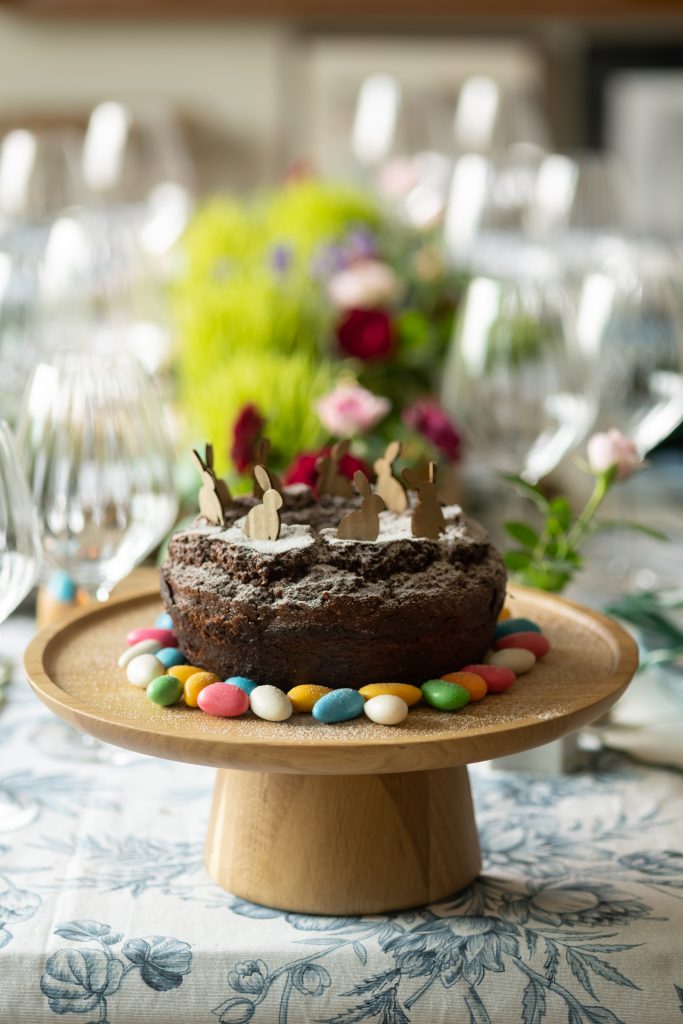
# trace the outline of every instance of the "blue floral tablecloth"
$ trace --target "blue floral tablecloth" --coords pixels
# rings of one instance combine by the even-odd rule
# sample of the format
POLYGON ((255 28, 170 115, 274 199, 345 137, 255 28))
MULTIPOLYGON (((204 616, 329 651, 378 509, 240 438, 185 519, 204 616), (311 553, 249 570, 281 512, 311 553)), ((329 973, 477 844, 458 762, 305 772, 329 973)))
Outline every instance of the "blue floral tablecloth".
MULTIPOLYGON (((364 918, 334 918, 286 914, 245 902, 214 886, 203 867, 203 843, 214 772, 95 746, 54 718, 33 696, 18 672, 0 715, 0 1016, 3 1024, 41 1024, 58 1020, 104 1024, 297 1024, 301 1022, 401 1024, 555 1024, 667 1024, 681 1019, 683 996, 683 774, 604 755, 582 774, 537 777, 476 767, 471 772, 486 867, 479 881, 452 899, 408 913, 364 918)), ((12 619, 0 629, 0 650, 16 654, 30 635, 30 622, 12 619)))

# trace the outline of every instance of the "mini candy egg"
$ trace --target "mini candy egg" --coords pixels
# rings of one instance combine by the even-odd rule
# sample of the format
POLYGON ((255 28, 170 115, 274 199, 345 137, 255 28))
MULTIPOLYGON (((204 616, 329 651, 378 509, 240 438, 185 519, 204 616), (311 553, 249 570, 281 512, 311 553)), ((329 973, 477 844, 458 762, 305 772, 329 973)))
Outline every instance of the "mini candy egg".
MULTIPOLYGON (((216 678, 215 674, 195 669, 183 682, 183 694, 186 705, 190 707, 198 707, 198 695, 208 686, 216 684, 221 681, 216 678)), ((180 678, 177 673, 173 673, 176 678, 180 678)))
POLYGON ((161 675, 150 682, 146 689, 149 699, 156 704, 162 706, 167 707, 176 703, 181 697, 183 690, 182 684, 176 677, 169 675, 161 675))
POLYGON ((138 628, 131 631, 127 634, 126 641, 130 647, 141 640, 150 639, 157 640, 161 647, 178 647, 178 641, 175 636, 169 629, 151 628, 138 628))
POLYGON ((511 669, 501 666, 472 664, 465 666, 462 671, 465 673, 475 674, 481 676, 486 682, 489 693, 500 693, 510 688, 514 683, 516 679, 515 673, 511 669))
POLYGON ((258 685, 247 698, 253 712, 258 717, 267 721, 276 722, 285 721, 292 715, 293 709, 290 699, 283 691, 273 685, 258 685))
POLYGON ((56 570, 51 575, 47 584, 47 590, 51 597, 61 603, 69 604, 75 601, 77 593, 77 588, 74 582, 67 572, 63 570, 56 570))
POLYGON ((155 653, 157 657, 167 669, 184 664, 185 664, 186 660, 183 654, 176 647, 166 647, 155 653))
POLYGON ((488 689, 486 682, 482 677, 476 674, 464 671, 459 671, 443 675, 441 679, 448 682, 462 686, 468 691, 471 701, 478 701, 487 695, 488 689))
POLYGON ((330 688, 324 686, 309 684, 300 684, 291 689, 287 695, 291 702, 295 712, 311 712, 317 701, 326 694, 331 692, 330 688))
MULTIPOLYGON (((243 690, 235 686, 221 682, 213 682, 201 689, 197 697, 197 706, 207 714, 219 717, 236 717, 245 713, 249 708, 249 697, 243 690)), ((196 677, 189 679, 185 686, 186 690, 196 677)))
POLYGON ((126 671, 128 682, 135 686, 142 688, 146 687, 156 678, 164 675, 165 668, 161 662, 152 654, 140 654, 131 660, 127 666, 126 671))
POLYGON ((363 713, 365 705, 365 699, 358 691, 348 688, 339 688, 332 691, 320 698, 313 707, 312 714, 315 719, 326 724, 331 724, 355 719, 363 713))
POLYGON ((136 657, 143 654, 151 654, 155 655, 162 647, 157 640, 142 640, 127 649, 118 659, 118 665, 122 668, 126 668, 129 663, 136 657))
POLYGON ((389 693, 384 693, 369 698, 364 705, 364 712, 370 720, 378 724, 389 726, 400 725, 406 718, 409 711, 408 704, 400 697, 389 693))
POLYGON ((368 684, 360 688, 358 692, 367 700, 371 699, 377 696, 388 694, 399 697, 410 707, 419 702, 422 698, 421 690, 417 687, 409 684, 393 683, 378 683, 374 684, 368 684))
POLYGON ((470 693, 462 686, 441 680, 429 680, 421 686, 423 698, 428 704, 440 710, 453 711, 463 708, 470 700, 470 693))
POLYGON ((498 667, 505 667, 510 669, 517 675, 521 675, 530 671, 534 666, 536 662, 535 655, 530 651, 522 649, 506 649, 489 653, 485 659, 486 664, 492 665, 498 667))
MULTIPOLYGON (((173 675, 180 680, 183 684, 193 675, 203 673, 204 670, 199 667, 183 664, 175 665, 168 669, 168 674, 173 675)), ((212 676, 211 682, 219 681, 219 677, 212 673, 209 674, 212 676)))
POLYGON ((522 649, 530 651, 539 659, 545 656, 550 650, 550 643, 543 634, 529 631, 511 634, 500 638, 495 643, 495 650, 512 649, 522 649))
POLYGON ((234 676, 226 679, 225 683, 238 687, 242 690, 249 696, 257 686, 258 684, 247 677, 239 676, 234 676))
POLYGON ((504 606, 499 614, 498 619, 498 623, 505 621, 511 618, 512 613, 508 607, 504 606))
POLYGON ((493 636, 493 640, 495 641, 502 637, 513 633, 524 632, 534 632, 541 633, 540 626, 527 618, 510 618, 504 621, 499 622, 494 631, 493 636))
POLYGON ((173 620, 168 612, 161 612, 155 620, 154 627, 162 629, 167 629, 172 631, 174 628, 173 620))

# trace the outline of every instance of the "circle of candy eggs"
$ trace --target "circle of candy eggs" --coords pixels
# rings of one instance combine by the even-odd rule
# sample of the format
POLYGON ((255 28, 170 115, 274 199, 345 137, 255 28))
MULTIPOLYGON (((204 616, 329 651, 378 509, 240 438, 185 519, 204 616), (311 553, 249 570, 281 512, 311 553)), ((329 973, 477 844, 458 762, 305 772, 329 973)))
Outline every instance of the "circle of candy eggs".
POLYGON ((489 693, 500 693, 510 688, 516 682, 516 675, 511 669, 501 666, 473 664, 465 666, 460 670, 464 673, 479 675, 485 682, 489 693))
POLYGON ((219 677, 213 673, 195 669, 191 674, 187 676, 183 682, 182 690, 186 706, 193 707, 201 706, 203 710, 205 710, 199 700, 199 698, 204 689, 221 682, 219 677))
POLYGON ((287 720, 293 713, 292 703, 287 695, 281 690, 274 686, 268 684, 257 686, 247 698, 253 713, 258 717, 267 721, 278 722, 287 720))
POLYGON ((147 695, 152 702, 158 705, 166 707, 173 705, 180 699, 183 691, 183 687, 179 680, 175 677, 170 675, 161 675, 151 681, 146 688, 147 695))
POLYGON ((543 634, 530 631, 506 635, 498 639, 495 643, 495 650, 516 649, 522 649, 531 651, 537 659, 544 657, 550 649, 550 643, 543 634))
POLYGON ((347 687, 333 690, 319 699, 315 704, 312 710, 313 717, 318 721, 328 724, 352 720, 358 717, 363 713, 365 705, 365 698, 356 690, 347 687))
POLYGON ((466 688, 455 683, 446 682, 440 679, 438 680, 430 680, 423 684, 421 688, 424 700, 431 706, 439 710, 452 711, 459 710, 470 702, 470 694, 466 688))
POLYGON ((158 641, 161 647, 178 647, 178 641, 172 631, 168 629, 149 627, 144 627, 131 630, 127 635, 126 640, 127 644, 131 646, 142 640, 152 639, 158 641))
POLYGON ((485 659, 486 664, 492 665, 498 667, 505 667, 511 669, 517 675, 527 674, 533 668, 536 662, 536 658, 533 652, 523 649, 507 649, 490 652, 485 659))
POLYGON ((287 695, 291 702, 294 711, 300 713, 311 712, 317 701, 332 690, 328 687, 311 684, 300 684, 288 691, 287 695))
POLYGON ((168 612, 162 612, 157 617, 154 624, 155 628, 165 629, 173 631, 174 627, 173 620, 168 612))
POLYGON ((528 632, 542 633, 538 624, 527 618, 517 618, 509 618, 497 624, 493 634, 493 639, 494 643, 503 636, 515 633, 528 632))
POLYGON ((389 683, 377 683, 375 684, 368 684, 358 689, 361 695, 368 700, 380 695, 391 695, 399 697, 410 707, 419 702, 422 698, 422 693, 420 688, 409 684, 389 683))
POLYGON ((470 696, 470 701, 476 702, 484 698, 489 690, 486 681, 479 675, 460 670, 462 671, 450 673, 441 677, 442 680, 450 683, 459 685, 466 689, 470 696))
POLYGON ((365 715, 372 721, 380 725, 393 726, 400 724, 405 720, 409 712, 408 704, 401 697, 388 693, 384 693, 371 697, 365 702, 364 709, 365 715))
POLYGON ((161 650, 161 644, 156 640, 149 639, 142 640, 131 646, 119 657, 118 662, 119 667, 124 668, 136 657, 143 654, 155 654, 161 650))
POLYGON ((186 663, 186 659, 182 653, 177 647, 166 647, 156 652, 156 656, 162 663, 167 670, 175 666, 181 665, 186 663))
MULTIPOLYGON (((204 712, 210 715, 220 717, 238 717, 248 710, 250 702, 249 696, 241 688, 222 682, 212 682, 201 689, 197 696, 197 706, 204 712)), ((195 677, 191 677, 185 685, 186 689, 195 677)))
MULTIPOLYGON (((202 673, 204 670, 198 667, 185 664, 173 666, 168 670, 168 674, 176 676, 183 684, 193 675, 202 673)), ((210 681, 219 681, 218 677, 212 674, 214 678, 210 681)))
POLYGON ((146 688, 155 678, 164 676, 165 668, 163 664, 152 654, 141 654, 131 660, 126 667, 126 675, 129 683, 140 688, 146 688))
POLYGON ((225 680, 225 683, 231 685, 235 686, 242 690, 249 696, 258 685, 260 685, 247 677, 241 676, 232 676, 225 680))

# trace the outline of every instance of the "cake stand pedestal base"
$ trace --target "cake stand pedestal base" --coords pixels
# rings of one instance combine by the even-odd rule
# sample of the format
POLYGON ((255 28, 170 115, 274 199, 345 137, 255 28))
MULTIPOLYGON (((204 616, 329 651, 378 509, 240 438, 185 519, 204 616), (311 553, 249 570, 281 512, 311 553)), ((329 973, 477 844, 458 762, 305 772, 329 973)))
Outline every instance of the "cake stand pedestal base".
POLYGON ((371 775, 317 775, 266 773, 218 769, 206 846, 206 866, 217 884, 246 900, 293 912, 333 915, 359 915, 388 912, 426 904, 461 890, 479 874, 481 861, 467 768, 460 765, 432 771, 371 775))

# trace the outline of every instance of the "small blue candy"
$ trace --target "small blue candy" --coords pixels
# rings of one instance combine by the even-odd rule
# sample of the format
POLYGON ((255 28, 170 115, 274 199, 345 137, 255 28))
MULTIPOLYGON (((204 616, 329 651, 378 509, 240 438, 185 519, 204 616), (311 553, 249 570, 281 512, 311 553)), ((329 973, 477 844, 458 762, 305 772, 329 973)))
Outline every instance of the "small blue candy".
POLYGON ((521 632, 532 632, 541 633, 541 629, 538 624, 526 618, 511 618, 499 623, 496 628, 493 635, 493 641, 497 640, 505 636, 521 632))
POLYGON ((155 627, 158 628, 173 630, 174 626, 173 621, 169 613, 163 612, 158 615, 155 621, 155 627))
POLYGON ((259 684, 246 677, 238 676, 234 676, 226 679, 224 682, 240 689, 248 695, 250 695, 259 684))
POLYGON ((74 601, 76 596, 76 586, 74 582, 65 570, 58 570, 52 573, 48 582, 47 587, 50 596, 63 603, 70 603, 74 601))
POLYGON ((179 665, 183 665, 187 663, 185 656, 176 648, 169 647, 159 650, 154 656, 163 664, 166 669, 179 665))
POLYGON ((363 714, 365 703, 363 696, 357 691, 349 688, 340 688, 326 694, 315 703, 312 712, 313 717, 318 721, 328 724, 354 719, 363 714))

